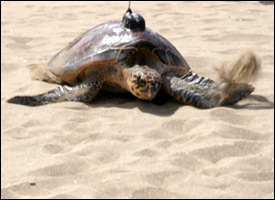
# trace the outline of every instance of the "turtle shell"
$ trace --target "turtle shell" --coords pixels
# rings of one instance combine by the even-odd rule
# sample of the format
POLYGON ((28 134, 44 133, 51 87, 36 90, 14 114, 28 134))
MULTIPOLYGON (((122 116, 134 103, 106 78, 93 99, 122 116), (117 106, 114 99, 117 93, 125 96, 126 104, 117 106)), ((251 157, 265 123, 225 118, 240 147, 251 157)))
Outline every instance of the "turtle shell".
POLYGON ((138 64, 143 64, 142 60, 156 59, 169 66, 178 66, 190 68, 187 63, 178 51, 170 42, 160 35, 147 28, 141 32, 134 32, 128 29, 126 29, 120 21, 113 21, 115 22, 110 22, 94 27, 78 37, 65 48, 52 57, 48 64, 48 68, 52 73, 61 78, 65 79, 64 77, 74 78, 82 71, 88 67, 98 66, 113 65, 121 62, 125 62, 127 59, 138 64), (151 52, 151 54, 145 53, 143 57, 134 56, 136 52, 147 52, 151 52), (152 59, 152 53, 155 55, 152 59))

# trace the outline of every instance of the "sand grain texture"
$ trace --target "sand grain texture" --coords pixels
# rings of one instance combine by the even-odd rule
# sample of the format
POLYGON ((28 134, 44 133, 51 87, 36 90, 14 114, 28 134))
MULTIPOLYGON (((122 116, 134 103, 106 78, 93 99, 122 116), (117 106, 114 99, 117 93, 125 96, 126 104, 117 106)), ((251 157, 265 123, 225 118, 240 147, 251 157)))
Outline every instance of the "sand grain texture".
POLYGON ((232 59, 247 48, 256 53, 262 60, 262 73, 253 83, 256 89, 251 97, 232 107, 222 107, 206 110, 181 105, 170 99, 162 103, 143 102, 127 95, 102 94, 90 105, 72 102, 53 104, 34 108, 10 104, 5 101, 9 98, 16 95, 39 94, 55 87, 57 85, 32 80, 28 68, 32 65, 44 64, 56 53, 80 34, 98 24, 111 20, 120 20, 127 6, 126 2, 1 2, 1 198, 163 198, 274 198, 274 5, 265 5, 258 2, 132 2, 133 10, 143 15, 147 22, 147 26, 164 36, 173 43, 186 59, 195 72, 206 77, 214 77, 215 71, 211 66, 215 61, 232 59))

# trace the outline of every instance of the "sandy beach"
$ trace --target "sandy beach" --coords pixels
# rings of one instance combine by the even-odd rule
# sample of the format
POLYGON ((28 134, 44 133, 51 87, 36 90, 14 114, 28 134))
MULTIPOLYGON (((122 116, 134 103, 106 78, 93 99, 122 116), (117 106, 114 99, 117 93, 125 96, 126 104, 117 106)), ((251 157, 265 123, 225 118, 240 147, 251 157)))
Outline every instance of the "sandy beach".
POLYGON ((181 104, 166 96, 159 96, 152 102, 141 101, 130 95, 102 93, 90 104, 71 102, 59 103, 36 107, 30 107, 6 103, 7 99, 17 95, 32 95, 46 92, 58 85, 33 80, 28 69, 34 65, 45 65, 52 56, 83 32, 99 24, 112 20, 121 20, 129 2, 1 2, 1 199, 76 198, 227 198, 269 199, 274 198, 274 4, 265 4, 257 1, 243 2, 210 2, 195 1, 181 2, 132 2, 132 9, 146 18, 146 26, 167 38, 178 49, 195 72, 203 76, 215 79, 216 75, 213 66, 222 61, 228 61, 236 57, 241 51, 250 50, 256 53, 262 60, 262 70, 259 77, 252 82, 256 89, 252 96, 231 107, 220 107, 204 110, 181 104))

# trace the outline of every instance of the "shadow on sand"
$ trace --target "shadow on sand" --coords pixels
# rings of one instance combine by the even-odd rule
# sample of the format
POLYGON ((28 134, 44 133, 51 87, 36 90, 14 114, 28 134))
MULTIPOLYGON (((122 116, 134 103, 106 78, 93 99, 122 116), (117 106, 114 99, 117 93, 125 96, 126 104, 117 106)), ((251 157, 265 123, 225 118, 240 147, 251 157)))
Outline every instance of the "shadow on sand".
POLYGON ((145 101, 137 99, 137 98, 130 94, 126 93, 120 93, 122 94, 114 93, 100 92, 91 104, 85 104, 87 105, 94 108, 95 107, 116 107, 124 109, 130 109, 137 108, 141 111, 147 113, 148 113, 159 116, 169 116, 174 114, 180 107, 184 106, 186 106, 181 104, 176 101, 171 97, 163 92, 159 92, 159 93, 153 101, 145 101))
MULTIPOLYGON (((159 116, 171 116, 180 108, 188 105, 184 105, 178 102, 168 95, 161 91, 153 101, 144 101, 140 100, 128 93, 123 94, 100 92, 91 104, 85 104, 93 108, 98 107, 103 107, 107 108, 116 107, 123 109, 130 109, 137 108, 143 112, 148 113, 159 116)), ((262 96, 258 95, 252 95, 247 99, 251 102, 241 105, 225 106, 234 109, 248 109, 253 110, 270 109, 274 109, 274 102, 269 101, 268 99, 262 96)))
POLYGON ((248 109, 255 110, 270 109, 274 109, 274 102, 269 101, 267 98, 260 95, 252 95, 247 98, 247 99, 251 101, 252 101, 252 103, 248 103, 244 105, 236 105, 232 106, 232 108, 239 109, 248 109))

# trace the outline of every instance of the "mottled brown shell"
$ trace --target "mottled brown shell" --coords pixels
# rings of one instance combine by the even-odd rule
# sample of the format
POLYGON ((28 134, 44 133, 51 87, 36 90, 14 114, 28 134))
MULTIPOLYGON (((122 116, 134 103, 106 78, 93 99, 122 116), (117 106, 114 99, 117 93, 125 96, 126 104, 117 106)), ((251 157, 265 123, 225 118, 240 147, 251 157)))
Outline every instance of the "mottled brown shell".
POLYGON ((113 65, 128 60, 135 59, 135 62, 139 63, 139 57, 132 58, 136 51, 143 52, 150 51, 150 54, 144 53, 144 54, 149 56, 156 55, 153 59, 157 59, 168 66, 179 66, 189 68, 188 64, 177 50, 168 40, 147 28, 144 32, 133 32, 125 28, 120 21, 115 21, 103 24, 93 28, 78 37, 66 47, 54 56, 48 63, 48 69, 54 74, 59 77, 70 76, 70 78, 74 78, 87 67, 113 65))

